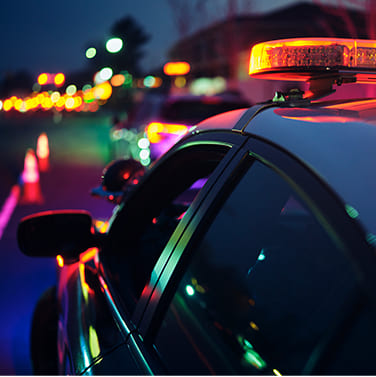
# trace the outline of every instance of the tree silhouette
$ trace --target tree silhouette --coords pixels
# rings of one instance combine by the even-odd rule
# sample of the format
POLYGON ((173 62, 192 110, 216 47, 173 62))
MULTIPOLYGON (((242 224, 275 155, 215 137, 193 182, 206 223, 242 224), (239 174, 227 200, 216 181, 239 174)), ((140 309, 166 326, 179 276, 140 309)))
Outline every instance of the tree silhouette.
POLYGON ((145 53, 141 50, 145 43, 149 41, 150 37, 136 21, 132 16, 126 16, 114 23, 110 31, 110 38, 115 37, 121 38, 123 41, 123 48, 118 52, 113 54, 106 51, 105 45, 106 41, 104 41, 95 44, 97 52, 95 58, 91 59, 90 62, 95 70, 99 70, 105 66, 108 66, 112 68, 115 74, 125 70, 135 76, 141 76, 140 60, 145 53))

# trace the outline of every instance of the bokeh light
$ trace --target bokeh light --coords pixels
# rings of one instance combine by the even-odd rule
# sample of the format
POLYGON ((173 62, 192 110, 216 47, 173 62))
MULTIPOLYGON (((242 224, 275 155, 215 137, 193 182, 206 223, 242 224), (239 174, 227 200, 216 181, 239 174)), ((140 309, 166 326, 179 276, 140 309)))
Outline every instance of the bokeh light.
POLYGON ((72 84, 68 86, 67 85, 66 92, 69 96, 73 96, 75 93, 76 95, 77 89, 76 85, 72 84))
POLYGON ((111 79, 111 85, 117 87, 123 85, 125 83, 125 79, 124 75, 120 74, 116 74, 118 75, 114 75, 111 79))
POLYGON ((109 67, 105 67, 95 74, 94 80, 95 84, 100 84, 103 82, 110 80, 113 74, 113 70, 109 67))
POLYGON ((181 88, 185 87, 186 83, 186 78, 181 76, 177 77, 176 77, 174 82, 176 87, 181 88))
POLYGON ((144 86, 149 88, 153 87, 156 81, 155 77, 150 75, 144 78, 144 83, 143 81, 144 86))
POLYGON ((87 49, 85 53, 86 58, 91 59, 95 57, 96 56, 96 52, 97 52, 95 48, 93 47, 91 47, 87 49))
POLYGON ((47 73, 42 73, 38 76, 37 80, 38 84, 43 85, 47 84, 49 78, 47 73))
POLYGON ((164 65, 163 70, 165 74, 170 76, 175 75, 184 75, 190 72, 190 64, 186 62, 169 62, 164 65))
POLYGON ((123 47, 123 43, 122 39, 118 38, 110 38, 106 43, 106 47, 107 51, 111 53, 115 53, 119 52, 122 48, 123 47))
POLYGON ((65 81, 65 75, 62 73, 57 73, 54 78, 54 82, 56 86, 62 86, 65 81))

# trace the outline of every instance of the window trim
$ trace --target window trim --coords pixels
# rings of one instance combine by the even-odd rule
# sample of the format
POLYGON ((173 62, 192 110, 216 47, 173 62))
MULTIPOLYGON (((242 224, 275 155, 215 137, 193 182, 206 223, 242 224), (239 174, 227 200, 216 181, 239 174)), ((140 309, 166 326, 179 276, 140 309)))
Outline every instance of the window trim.
MULTIPOLYGON (((145 309, 145 313, 140 322, 139 330, 145 341, 150 343, 154 335, 149 330, 159 316, 159 310, 160 308, 159 301, 166 289, 171 287, 171 279, 175 274, 177 265, 183 259, 185 259, 187 243, 191 244, 189 235, 207 219, 208 212, 214 217, 213 210, 219 207, 214 205, 221 196, 225 195, 228 188, 228 182, 239 178, 239 165, 244 166, 243 160, 248 157, 248 153, 245 153, 244 147, 241 147, 230 156, 232 160, 226 161, 222 161, 221 169, 217 169, 215 176, 202 195, 199 201, 196 202, 194 207, 189 216, 184 219, 184 227, 178 226, 179 238, 174 242, 169 251, 169 257, 165 264, 161 274, 158 277, 150 294, 148 305, 145 309)), ((199 236, 202 239, 202 230, 199 236)), ((170 242, 167 246, 169 248, 170 242)))
POLYGON ((183 140, 183 142, 179 143, 167 154, 158 162, 158 165, 171 158, 180 151, 191 148, 195 148, 199 147, 204 148, 211 147, 215 145, 228 148, 227 152, 214 170, 203 189, 199 193, 181 221, 173 233, 164 249, 153 270, 151 280, 143 292, 132 317, 132 322, 136 324, 141 323, 149 303, 152 298, 159 281, 180 239, 197 211, 221 175, 222 172, 231 161, 238 151, 241 146, 246 142, 247 138, 238 133, 229 135, 223 135, 223 132, 215 132, 199 133, 193 136, 183 140))
MULTIPOLYGON (((201 145, 205 148, 215 145, 220 147, 229 148, 222 160, 215 169, 207 184, 195 200, 196 204, 194 208, 186 214, 181 222, 172 237, 176 242, 172 242, 170 249, 166 252, 167 244, 161 256, 167 261, 174 246, 180 235, 193 215, 188 214, 197 208, 212 186, 222 170, 221 166, 226 166, 238 149, 246 140, 243 135, 237 133, 230 135, 223 135, 223 132, 210 132, 208 133, 198 133, 187 138, 179 143, 169 152, 158 161, 152 169, 156 171, 160 165, 174 157, 180 150, 191 148, 196 148, 201 145), (216 174, 217 168, 221 169, 216 174)), ((111 278, 106 271, 106 263, 101 255, 98 256, 100 261, 98 271, 100 277, 99 281, 104 291, 108 293, 105 296, 120 330, 124 335, 127 340, 141 320, 150 298, 153 288, 153 284, 149 284, 151 291, 145 290, 137 304, 133 314, 130 319, 126 309, 123 305, 121 297, 123 296, 116 288, 112 282, 111 278)), ((112 220, 116 222, 118 212, 122 209, 118 208, 112 220)))

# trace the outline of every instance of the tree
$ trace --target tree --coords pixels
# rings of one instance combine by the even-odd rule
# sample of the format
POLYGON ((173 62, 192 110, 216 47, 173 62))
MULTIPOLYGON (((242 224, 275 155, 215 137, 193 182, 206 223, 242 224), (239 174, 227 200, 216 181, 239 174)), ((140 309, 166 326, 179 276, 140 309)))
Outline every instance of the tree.
POLYGON ((34 82, 32 75, 26 71, 19 71, 12 73, 8 73, 0 83, 0 93, 1 97, 6 97, 14 94, 18 94, 22 95, 30 92, 34 82))
POLYGON ((114 23, 110 31, 110 38, 115 37, 121 38, 123 42, 123 48, 118 52, 113 54, 106 51, 105 45, 106 40, 96 44, 97 55, 90 62, 97 71, 105 66, 109 66, 113 69, 114 73, 117 73, 125 70, 135 76, 141 76, 140 61, 144 54, 142 47, 149 41, 150 36, 144 32, 143 28, 136 22, 134 18, 130 16, 127 16, 114 23))

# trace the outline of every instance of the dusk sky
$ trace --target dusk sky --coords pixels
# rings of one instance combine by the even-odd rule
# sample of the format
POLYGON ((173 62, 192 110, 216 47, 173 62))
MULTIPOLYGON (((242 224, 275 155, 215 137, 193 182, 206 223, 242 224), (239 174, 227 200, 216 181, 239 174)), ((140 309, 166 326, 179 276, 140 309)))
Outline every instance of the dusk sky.
MULTIPOLYGON (((166 54, 168 50, 180 37, 177 19, 178 13, 172 9, 171 3, 180 4, 184 1, 193 4, 195 0, 114 0, 100 1, 66 0, 62 2, 47 0, 23 0, 11 1, 2 1, 0 16, 1 50, 0 69, 0 79, 5 73, 26 70, 36 75, 42 72, 72 72, 80 70, 85 64, 85 48, 88 43, 104 40, 108 37, 111 26, 117 21, 130 14, 151 37, 150 41, 145 45, 145 57, 142 62, 142 68, 151 69, 160 65, 166 61, 166 54)), ((238 11, 261 13, 289 5, 297 0, 237 0, 238 11)), ((211 20, 225 16, 224 12, 226 0, 204 0, 210 16, 202 14, 187 18, 189 27, 197 29, 199 25, 207 23, 211 20)))

